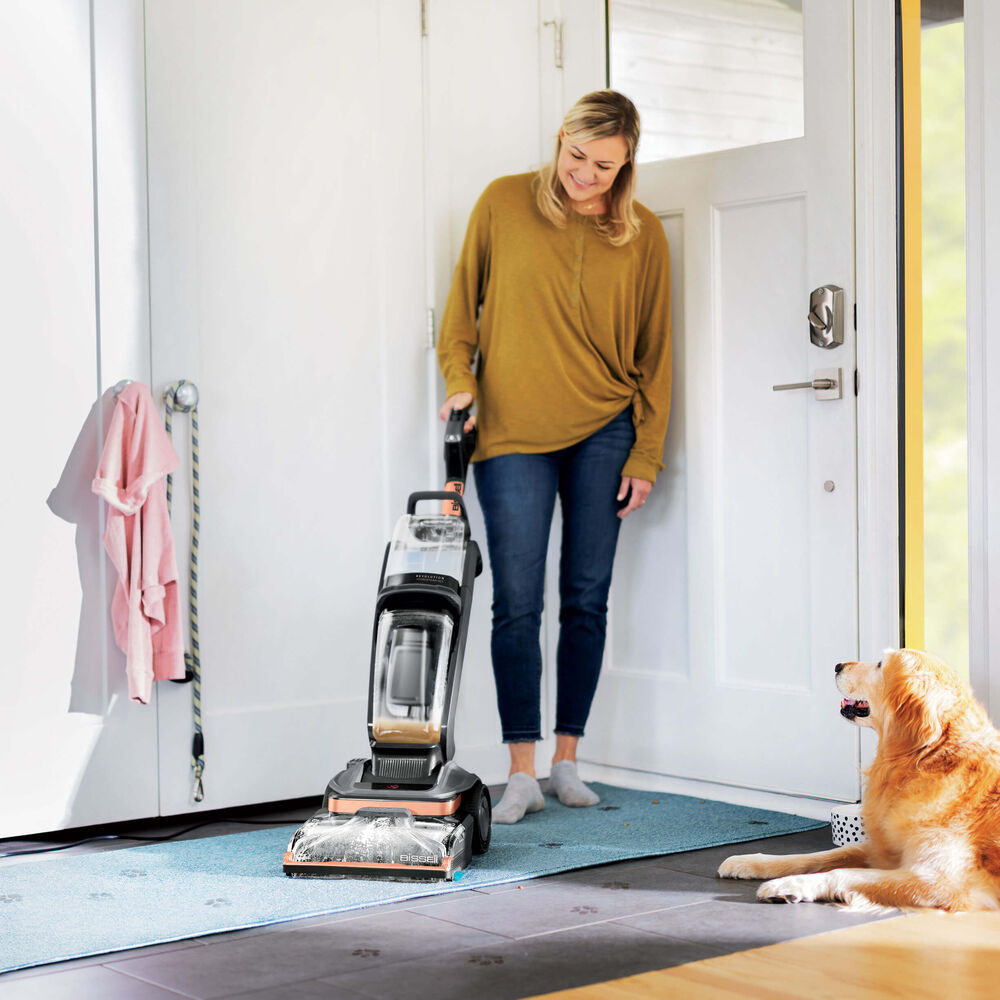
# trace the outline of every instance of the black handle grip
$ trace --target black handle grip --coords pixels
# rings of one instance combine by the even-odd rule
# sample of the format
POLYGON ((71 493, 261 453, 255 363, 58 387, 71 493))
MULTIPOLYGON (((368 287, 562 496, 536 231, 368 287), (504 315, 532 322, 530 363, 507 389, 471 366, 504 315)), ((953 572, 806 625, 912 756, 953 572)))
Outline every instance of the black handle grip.
POLYGON ((464 425, 469 417, 469 412, 468 408, 459 409, 453 408, 450 412, 446 425, 445 434, 445 442, 448 443, 460 442, 464 434, 464 425))
POLYGON ((469 462, 476 446, 477 432, 475 427, 466 433, 464 426, 469 417, 469 409, 452 409, 446 425, 444 441, 444 454, 446 482, 465 482, 469 462))
POLYGON ((463 518, 468 524, 468 518, 464 499, 461 494, 451 491, 422 491, 409 494, 407 505, 407 514, 413 515, 418 502, 436 500, 453 502, 459 506, 463 518))

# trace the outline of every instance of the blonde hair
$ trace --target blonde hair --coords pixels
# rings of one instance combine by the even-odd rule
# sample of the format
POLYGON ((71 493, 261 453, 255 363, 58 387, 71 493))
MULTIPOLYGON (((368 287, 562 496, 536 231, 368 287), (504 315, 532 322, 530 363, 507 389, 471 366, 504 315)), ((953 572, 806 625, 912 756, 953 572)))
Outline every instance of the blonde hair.
MULTIPOLYGON (((584 143, 601 138, 621 136, 627 143, 627 159, 621 167, 609 192, 609 212, 601 217, 595 217, 595 225, 599 233, 613 246, 622 246, 635 239, 642 225, 634 207, 634 193, 636 181, 635 157, 639 141, 640 121, 636 108, 628 98, 614 90, 601 90, 584 95, 567 113, 562 123, 561 132, 569 142, 584 143)), ((560 154, 562 140, 558 135, 553 160, 539 170, 534 181, 537 205, 543 216, 559 228, 566 226, 570 210, 568 197, 558 177, 557 164, 560 154)))

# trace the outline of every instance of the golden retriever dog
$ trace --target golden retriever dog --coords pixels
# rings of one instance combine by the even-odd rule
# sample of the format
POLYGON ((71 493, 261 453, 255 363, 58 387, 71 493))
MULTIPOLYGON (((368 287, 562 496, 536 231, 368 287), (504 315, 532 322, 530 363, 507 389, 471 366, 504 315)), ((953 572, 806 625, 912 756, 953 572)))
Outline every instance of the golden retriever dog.
POLYGON ((814 854, 779 856, 756 854, 729 857, 718 869, 720 878, 767 879, 757 892, 758 900, 772 902, 837 901, 855 908, 902 908, 931 907, 949 911, 1000 909, 1000 737, 967 685, 940 661, 920 651, 904 649, 888 652, 878 663, 852 662, 836 664, 836 683, 842 695, 841 714, 857 725, 868 726, 878 733, 877 753, 868 773, 862 809, 866 841, 814 854))

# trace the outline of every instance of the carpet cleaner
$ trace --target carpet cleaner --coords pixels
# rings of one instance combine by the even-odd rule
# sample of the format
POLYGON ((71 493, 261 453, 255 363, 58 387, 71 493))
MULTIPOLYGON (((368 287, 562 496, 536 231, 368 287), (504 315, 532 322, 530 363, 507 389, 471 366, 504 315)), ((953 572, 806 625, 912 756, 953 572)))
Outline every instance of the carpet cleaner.
POLYGON ((468 865, 472 855, 485 853, 490 843, 492 808, 488 787, 452 759, 454 751, 453 727, 475 578, 483 571, 479 547, 472 538, 463 495, 468 464, 475 445, 475 431, 463 430, 469 412, 452 410, 445 431, 446 490, 411 494, 385 551, 375 609, 368 703, 370 758, 354 759, 328 783, 321 808, 294 833, 284 855, 283 870, 289 876, 419 880, 451 880, 468 865), (417 505, 431 501, 437 505, 431 513, 417 514, 417 505))

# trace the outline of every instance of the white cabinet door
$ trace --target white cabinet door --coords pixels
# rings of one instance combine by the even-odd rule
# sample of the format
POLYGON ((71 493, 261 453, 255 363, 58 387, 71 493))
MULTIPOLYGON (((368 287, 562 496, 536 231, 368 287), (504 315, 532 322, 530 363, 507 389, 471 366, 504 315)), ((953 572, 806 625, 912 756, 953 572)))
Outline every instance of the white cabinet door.
MULTIPOLYGON (((428 9, 428 183, 433 237, 434 305, 438 320, 442 315, 472 207, 487 184, 498 176, 523 172, 538 165, 549 147, 542 137, 558 129, 543 111, 539 96, 542 74, 539 44, 541 29, 537 0, 469 4, 466 0, 432 0, 428 9)), ((470 467, 466 494, 473 536, 482 549, 485 571, 476 581, 456 719, 456 759, 488 782, 504 780, 508 770, 507 754, 502 745, 489 648, 492 590, 484 527, 470 467)), ((437 396, 432 405, 432 437, 437 449, 441 426, 436 414, 445 397, 435 355, 433 365, 437 396)), ((552 89, 551 73, 546 79, 552 89)))
MULTIPOLYGON (((604 86, 604 13, 602 0, 493 0, 469 4, 468 0, 429 0, 427 25, 428 187, 432 237, 433 302, 440 320, 471 210, 485 186, 496 177, 534 170, 551 158, 564 112, 584 93, 604 86), (559 25, 558 66, 557 62, 556 21, 559 25)), ((505 781, 510 759, 502 743, 490 657, 491 585, 485 530, 470 469, 468 495, 473 534, 482 549, 486 571, 477 579, 456 722, 457 759, 489 782, 505 781)), ((436 415, 445 391, 433 359, 436 394, 431 434, 436 469, 440 467, 441 427, 436 415)), ((551 671, 546 667, 542 693, 543 730, 552 724, 551 671)), ((553 631, 548 613, 543 624, 543 650, 546 636, 553 631)), ((558 564, 557 551, 549 554, 549 575, 558 564)), ((544 746, 537 755, 541 764, 549 747, 544 746)))
POLYGON ((843 799, 858 797, 857 732, 840 718, 833 665, 858 653, 853 281, 852 6, 848 0, 804 0, 805 137, 641 165, 639 198, 663 220, 672 249, 676 386, 664 470, 645 510, 624 525, 613 591, 607 663, 584 748, 590 761, 747 787, 843 799), (827 351, 809 343, 809 291, 827 283, 845 289, 845 343, 827 351), (843 398, 819 399, 811 389, 775 392, 771 386, 808 380, 827 367, 843 372, 843 398))
MULTIPOLYGON (((366 706, 374 597, 386 539, 410 489, 425 488, 428 458, 422 433, 429 404, 426 380, 420 4, 401 0, 364 3, 156 0, 147 4, 152 357, 155 389, 183 376, 200 388, 200 627, 206 757, 204 809, 322 793, 328 778, 350 758, 367 749, 366 706)), ((163 683, 158 686, 161 813, 191 809, 191 689, 163 683)), ((187 476, 175 484, 176 536, 185 539, 187 476)), ((174 438, 185 464, 187 421, 177 417, 174 438)))

